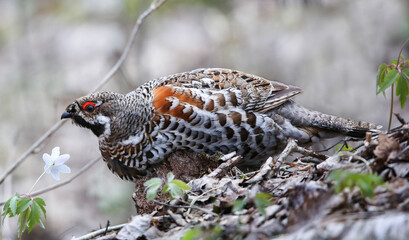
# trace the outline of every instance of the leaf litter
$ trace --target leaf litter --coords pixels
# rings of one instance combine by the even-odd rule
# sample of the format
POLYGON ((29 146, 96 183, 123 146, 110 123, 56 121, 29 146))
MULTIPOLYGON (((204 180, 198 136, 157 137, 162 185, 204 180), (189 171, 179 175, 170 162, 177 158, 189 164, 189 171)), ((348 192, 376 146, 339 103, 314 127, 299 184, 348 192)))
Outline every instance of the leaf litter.
POLYGON ((409 135, 409 125, 405 124, 386 134, 368 135, 365 141, 357 142, 356 151, 341 152, 325 158, 320 154, 309 150, 303 151, 300 147, 292 145, 290 150, 268 160, 268 162, 255 171, 246 173, 235 166, 240 157, 233 154, 222 157, 222 164, 211 157, 188 153, 176 153, 170 158, 172 163, 157 168, 158 176, 164 178, 168 172, 173 172, 176 178, 187 181, 192 190, 186 192, 183 199, 164 199, 158 196, 156 202, 146 202, 142 184, 150 179, 141 179, 136 185, 137 189, 133 196, 139 215, 134 216, 121 230, 94 238, 97 239, 282 239, 406 239, 409 234, 409 135), (375 174, 383 177, 384 184, 364 187, 373 187, 373 197, 363 195, 357 186, 345 187, 338 195, 334 190, 334 182, 328 181, 328 175, 337 168, 359 174, 375 174), (260 201, 255 196, 260 193, 265 193, 272 197, 259 209, 254 202, 260 201), (295 151, 302 155, 290 161, 285 160, 295 151), (180 161, 184 164, 174 164, 180 161))

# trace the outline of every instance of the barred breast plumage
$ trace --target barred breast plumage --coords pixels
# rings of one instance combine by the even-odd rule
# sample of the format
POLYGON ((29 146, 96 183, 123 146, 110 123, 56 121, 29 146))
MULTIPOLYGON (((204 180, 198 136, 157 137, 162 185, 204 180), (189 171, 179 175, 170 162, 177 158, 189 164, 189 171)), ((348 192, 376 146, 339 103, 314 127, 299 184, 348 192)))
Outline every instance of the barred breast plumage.
POLYGON ((355 137, 363 137, 367 130, 377 128, 372 124, 349 120, 309 110, 295 103, 291 98, 301 92, 300 88, 268 80, 254 75, 227 69, 213 68, 209 69, 199 69, 152 80, 125 95, 111 92, 94 93, 80 98, 66 108, 61 118, 72 118, 77 125, 91 129, 98 136, 101 154, 111 170, 123 178, 130 180, 148 174, 151 165, 163 161, 171 153, 178 150, 212 153, 220 152, 225 154, 234 151, 243 157, 241 165, 259 165, 269 156, 283 148, 289 138, 297 139, 300 144, 306 144, 334 134, 343 134, 355 137))

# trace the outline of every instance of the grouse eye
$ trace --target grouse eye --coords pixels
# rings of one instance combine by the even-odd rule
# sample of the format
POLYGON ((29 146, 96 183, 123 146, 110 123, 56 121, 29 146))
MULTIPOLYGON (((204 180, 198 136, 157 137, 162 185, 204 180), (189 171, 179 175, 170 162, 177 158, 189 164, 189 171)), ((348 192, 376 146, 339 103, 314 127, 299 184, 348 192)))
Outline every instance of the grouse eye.
POLYGON ((95 104, 92 102, 87 102, 83 105, 83 109, 88 112, 93 112, 95 108, 95 104))

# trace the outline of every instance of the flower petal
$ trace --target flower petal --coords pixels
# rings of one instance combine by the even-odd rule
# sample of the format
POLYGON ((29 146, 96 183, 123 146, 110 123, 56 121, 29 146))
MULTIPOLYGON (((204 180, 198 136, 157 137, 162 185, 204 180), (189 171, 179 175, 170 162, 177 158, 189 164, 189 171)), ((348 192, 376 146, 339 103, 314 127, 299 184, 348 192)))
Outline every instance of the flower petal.
POLYGON ((52 165, 52 159, 50 155, 46 153, 44 153, 43 156, 43 161, 45 162, 46 166, 48 166, 52 165))
POLYGON ((52 150, 52 152, 51 157, 54 158, 59 156, 60 154, 60 147, 54 147, 52 150))
POLYGON ((58 171, 61 173, 71 173, 71 169, 66 165, 61 165, 59 166, 58 167, 58 171))
POLYGON ((60 180, 59 172, 57 168, 53 167, 49 168, 51 169, 51 173, 52 177, 56 180, 60 180))
POLYGON ((63 165, 68 159, 69 161, 70 156, 69 154, 64 154, 60 156, 56 159, 55 160, 55 164, 56 166, 63 165))

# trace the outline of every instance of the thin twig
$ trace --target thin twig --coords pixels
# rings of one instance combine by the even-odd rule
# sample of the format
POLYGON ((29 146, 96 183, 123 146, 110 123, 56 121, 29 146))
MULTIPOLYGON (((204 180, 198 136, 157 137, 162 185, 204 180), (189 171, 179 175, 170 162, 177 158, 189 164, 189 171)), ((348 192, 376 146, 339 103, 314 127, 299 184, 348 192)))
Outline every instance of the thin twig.
POLYGON ((105 233, 107 230, 108 232, 111 231, 118 230, 124 227, 127 223, 126 224, 122 224, 114 226, 113 226, 106 228, 100 229, 87 234, 79 237, 78 238, 74 237, 73 236, 72 240, 84 240, 91 239, 95 237, 105 233))
POLYGON ((310 158, 300 157, 302 158, 297 158, 298 161, 302 163, 306 163, 319 164, 323 162, 323 160, 318 160, 314 158, 310 158))
POLYGON ((391 100, 390 109, 389 118, 388 129, 388 133, 391 129, 392 118, 393 112, 394 96, 394 84, 395 86, 394 82, 391 87, 391 100))
POLYGON ((43 135, 35 142, 31 145, 27 151, 16 161, 15 161, 13 165, 7 169, 0 179, 0 184, 2 184, 7 176, 15 170, 27 157, 31 154, 48 138, 62 126, 66 121, 60 121, 55 124, 43 135))
POLYGON ((272 165, 273 161, 273 158, 271 157, 269 157, 266 161, 261 167, 259 171, 253 177, 246 181, 244 181, 248 184, 252 184, 262 180, 271 170, 272 165))
POLYGON ((108 73, 104 78, 91 92, 94 92, 101 88, 119 69, 129 54, 129 53, 136 38, 136 35, 139 30, 140 27, 146 17, 147 17, 153 12, 165 3, 168 0, 157 0, 152 3, 149 8, 142 13, 137 20, 136 24, 132 30, 131 34, 124 50, 122 54, 119 59, 108 73))
POLYGON ((395 116, 401 124, 402 126, 406 124, 406 122, 404 118, 398 113, 394 113, 395 116))
MULTIPOLYGON (((138 31, 145 18, 151 14, 154 11, 164 4, 168 0, 157 0, 152 3, 149 8, 140 15, 137 20, 133 28, 130 36, 122 54, 118 60, 115 64, 105 76, 101 82, 93 89, 90 92, 91 94, 101 88, 103 85, 107 83, 118 70, 128 56, 136 37, 138 31)), ((14 162, 12 166, 8 168, 5 172, 0 178, 0 184, 2 184, 7 176, 11 174, 20 164, 26 160, 28 156, 32 154, 42 143, 59 129, 62 128, 60 127, 68 121, 64 120, 56 123, 43 135, 35 142, 31 145, 28 149, 18 160, 14 162)))
POLYGON ((105 236, 109 230, 108 230, 110 225, 110 221, 108 219, 107 222, 104 234, 105 236))
MULTIPOLYGON (((101 160, 101 158, 100 156, 95 159, 87 164, 83 167, 74 175, 70 178, 64 181, 42 189, 35 192, 30 195, 31 196, 33 197, 50 191, 65 185, 69 183, 80 175, 87 170, 93 165, 100 160, 101 160)), ((4 205, 6 203, 4 202, 0 202, 0 206, 4 205)))
POLYGON ((281 164, 284 162, 284 161, 298 146, 295 140, 291 139, 290 139, 287 144, 286 148, 283 151, 279 156, 275 164, 274 169, 277 173, 280 169, 281 164))
POLYGON ((323 161, 330 157, 329 156, 324 154, 307 149, 303 148, 304 147, 295 146, 295 147, 294 151, 303 154, 305 156, 314 157, 312 158, 318 159, 323 161))
POLYGON ((206 176, 210 177, 215 178, 220 178, 235 166, 236 166, 239 161, 241 160, 241 156, 237 156, 233 157, 224 162, 218 167, 209 174, 206 176))
POLYGON ((173 205, 157 201, 158 200, 153 200, 154 203, 168 207, 175 208, 184 208, 200 210, 200 211, 216 216, 218 216, 219 215, 206 209, 195 206, 187 206, 173 205))

